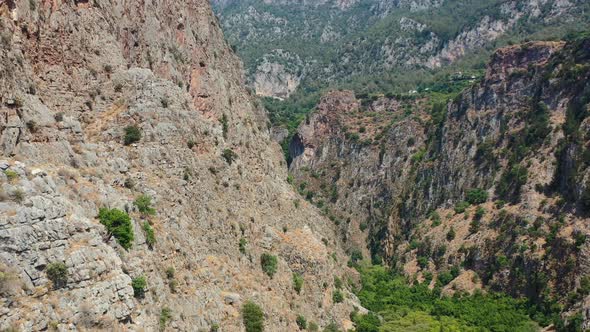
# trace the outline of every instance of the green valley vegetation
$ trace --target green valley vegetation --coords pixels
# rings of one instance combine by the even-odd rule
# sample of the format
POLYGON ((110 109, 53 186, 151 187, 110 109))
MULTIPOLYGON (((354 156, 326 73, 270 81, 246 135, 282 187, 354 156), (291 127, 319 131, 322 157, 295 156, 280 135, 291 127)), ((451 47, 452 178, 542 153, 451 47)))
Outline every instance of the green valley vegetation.
MULTIPOLYGON (((357 294, 363 306, 370 311, 368 315, 352 314, 356 327, 356 332, 459 331, 538 331, 541 325, 546 325, 553 322, 538 311, 524 299, 516 299, 499 293, 476 291, 471 295, 457 291, 453 296, 442 295, 440 285, 431 290, 425 283, 411 285, 408 278, 397 272, 388 269, 382 266, 373 266, 362 264, 357 268, 361 274, 362 288, 357 294), (535 317, 539 322, 534 321, 531 317, 535 317)), ((563 327, 563 322, 556 320, 556 326, 563 327)), ((571 331, 576 331, 575 326, 570 326, 571 331)))

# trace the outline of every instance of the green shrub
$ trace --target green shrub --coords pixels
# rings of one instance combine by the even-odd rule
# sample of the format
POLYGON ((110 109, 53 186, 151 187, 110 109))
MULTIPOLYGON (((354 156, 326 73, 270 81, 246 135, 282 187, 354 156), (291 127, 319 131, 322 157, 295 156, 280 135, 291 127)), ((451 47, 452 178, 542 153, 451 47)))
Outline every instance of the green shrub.
POLYGON ((209 331, 212 332, 217 332, 221 329, 220 328, 219 324, 215 323, 214 322, 211 326, 209 331))
POLYGON ((381 326, 380 320, 378 316, 372 313, 369 313, 365 315, 359 315, 357 314, 351 317, 356 326, 355 332, 379 332, 379 326, 381 326))
POLYGON ((220 120, 220 122, 222 126, 222 133, 224 138, 227 139, 228 127, 229 129, 228 123, 228 119, 226 115, 224 114, 223 114, 220 120))
POLYGON ((451 227, 446 236, 446 238, 448 241, 452 241, 455 237, 456 235, 456 231, 455 233, 454 227, 451 226, 451 227))
POLYGON ((304 281, 303 277, 299 274, 297 273, 293 273, 293 287, 297 294, 300 294, 304 281))
POLYGON ((130 178, 126 178, 125 183, 124 181, 124 186, 129 189, 133 189, 135 187, 135 183, 134 179, 130 178))
POLYGON ((353 263, 357 263, 357 262, 362 260, 363 259, 363 255, 360 249, 356 248, 353 248, 350 252, 350 259, 352 262, 353 263))
POLYGON ((323 332, 340 332, 339 328, 338 327, 335 322, 332 322, 330 323, 324 327, 323 332))
POLYGON ((300 330, 305 330, 307 327, 307 322, 304 316, 300 315, 298 315, 296 319, 296 322, 300 330))
POLYGON ((52 262, 47 265, 45 270, 47 275, 48 279, 52 281, 54 289, 58 289, 64 287, 67 283, 68 272, 66 265, 62 262, 52 262))
POLYGON ((175 275, 175 271, 174 267, 169 267, 167 268, 165 273, 167 278, 169 279, 173 279, 175 275))
POLYGON ((504 171, 502 175, 496 188, 496 193, 498 197, 504 200, 509 200, 513 202, 518 202, 520 199, 520 191, 522 186, 527 183, 528 177, 528 171, 526 167, 519 165, 515 165, 504 171))
POLYGON ((434 211, 430 214, 430 218, 432 221, 432 227, 436 227, 440 225, 441 223, 441 218, 438 212, 434 211))
POLYGON ((19 188, 17 188, 11 192, 11 197, 14 201, 18 203, 22 203, 25 197, 25 194, 23 190, 19 188))
POLYGON ((333 293, 332 299, 334 303, 339 303, 343 302, 344 298, 344 297, 342 293, 339 289, 335 289, 333 293))
POLYGON ((132 287, 134 291, 134 296, 137 298, 142 298, 145 296, 145 292, 147 285, 147 284, 146 280, 144 276, 140 276, 132 279, 132 287))
POLYGON ((582 276, 581 280, 580 281, 580 287, 578 290, 578 292, 584 296, 590 294, 590 276, 582 276))
POLYGON ((153 229, 149 223, 148 221, 144 221, 143 226, 143 228, 145 235, 147 245, 152 249, 156 242, 155 234, 153 229))
POLYGON ((309 322, 307 330, 311 332, 315 332, 319 331, 319 327, 318 324, 312 321, 313 322, 309 322))
POLYGON ((460 213, 464 213, 466 210, 470 205, 469 203, 464 201, 461 201, 457 203, 454 208, 455 213, 460 214, 460 213))
POLYGON ((257 305, 251 301, 247 301, 242 307, 242 317, 246 332, 260 332, 264 331, 264 314, 261 308, 257 305))
POLYGON ((342 281, 339 277, 335 276, 334 279, 334 287, 337 289, 342 289, 342 285, 343 285, 342 281))
POLYGON ((237 158, 238 157, 236 153, 232 150, 228 148, 227 148, 223 150, 222 156, 229 165, 231 165, 237 158))
POLYGON ((417 163, 422 161, 426 155, 426 151, 427 152, 425 148, 422 148, 412 156, 411 159, 413 163, 417 163))
POLYGON ((172 293, 176 293, 176 290, 178 285, 178 281, 173 279, 171 280, 169 280, 169 288, 171 292, 172 293))
POLYGON ((140 141, 141 137, 141 133, 140 129, 136 126, 132 125, 134 126, 128 126, 125 128, 124 143, 125 145, 129 145, 136 142, 140 141))
POLYGON ((486 202, 488 198, 488 194, 485 190, 481 189, 472 189, 467 191, 466 197, 466 201, 471 204, 475 204, 473 205, 480 204, 486 202))
POLYGON ((423 269, 427 268, 428 266, 429 261, 427 257, 421 256, 417 258, 417 262, 420 268, 423 269))
POLYGON ((243 254, 247 253, 246 252, 246 250, 247 240, 245 238, 240 238, 239 243, 239 251, 243 254))
POLYGON ((277 265, 278 261, 276 256, 265 253, 264 252, 261 256, 261 265, 263 270, 268 276, 272 278, 276 272, 277 270, 277 265))
POLYGON ((8 169, 4 171, 4 173, 9 181, 11 182, 17 179, 19 174, 14 171, 8 169))
POLYGON ((473 234, 478 232, 480 228, 480 224, 481 224, 479 219, 474 218, 470 223, 470 225, 469 232, 473 234))
POLYGON ((449 271, 445 271, 438 274, 438 282, 443 286, 444 286, 451 282, 454 278, 450 272, 449 271))
POLYGON ((143 194, 136 198, 134 202, 133 203, 138 209, 140 213, 147 216, 148 215, 154 215, 156 214, 156 210, 152 207, 151 206, 152 202, 151 201, 151 197, 147 195, 143 194))
POLYGON ((172 312, 170 308, 166 307, 165 307, 161 309, 161 311, 159 319, 159 323, 160 331, 164 331, 168 322, 172 319, 172 312))
POLYGON ((131 247, 134 236, 130 217, 123 211, 115 209, 100 208, 98 217, 101 223, 106 227, 108 234, 108 239, 113 236, 117 239, 117 241, 123 248, 128 249, 131 247))
POLYGON ((486 212, 486 211, 483 207, 479 206, 481 207, 477 207, 477 208, 474 215, 474 220, 478 220, 478 221, 482 219, 486 212))

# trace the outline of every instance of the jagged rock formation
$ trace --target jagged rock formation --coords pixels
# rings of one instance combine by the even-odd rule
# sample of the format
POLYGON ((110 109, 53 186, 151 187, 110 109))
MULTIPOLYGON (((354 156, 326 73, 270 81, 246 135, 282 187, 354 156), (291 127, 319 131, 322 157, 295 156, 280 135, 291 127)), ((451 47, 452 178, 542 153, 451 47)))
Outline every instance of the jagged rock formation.
POLYGON ((257 67, 254 75, 252 84, 257 95, 265 97, 285 98, 295 91, 299 85, 301 78, 301 74, 295 71, 300 65, 301 61, 293 58, 290 54, 277 50, 277 51, 264 57, 261 62, 257 67))
POLYGON ((271 141, 264 112, 254 106, 243 85, 242 68, 224 39, 207 1, 56 1, 24 1, 0 0, 0 267, 0 329, 43 330, 120 329, 156 330, 166 326, 176 330, 200 330, 217 325, 224 331, 243 331, 240 306, 249 299, 263 307, 268 331, 297 330, 296 317, 300 314, 322 326, 334 321, 345 327, 356 297, 349 293, 343 303, 332 303, 333 276, 354 273, 344 266, 344 255, 333 242, 334 230, 312 205, 302 202, 286 182, 287 174, 279 146, 271 141), (131 215, 134 238, 130 249, 124 250, 96 219, 100 207, 121 209, 131 215), (260 256, 263 252, 278 256, 277 272, 272 279, 261 270, 260 256), (133 201, 142 194, 151 197, 156 212, 154 216, 139 212, 133 201), (148 287, 143 298, 135 298, 131 279, 144 275, 148 287), (49 280, 52 263, 64 264, 67 276, 61 280, 49 280), (126 127, 138 128, 142 139, 124 144, 126 127), (293 288, 293 273, 300 273, 305 282, 299 295, 293 288), (150 239, 148 228, 152 228, 156 239, 150 239))
POLYGON ((462 270, 444 291, 452 293, 457 290, 471 291, 484 285, 545 304, 557 302, 573 312, 581 312, 587 325, 588 294, 580 282, 587 276, 590 227, 588 221, 590 191, 587 152, 590 145, 587 133, 590 92, 590 39, 586 37, 569 42, 538 42, 500 49, 493 56, 483 80, 463 92, 447 105, 429 104, 428 99, 383 97, 373 100, 357 100, 351 92, 334 92, 323 98, 317 109, 299 129, 291 144, 292 161, 290 168, 296 184, 311 201, 321 206, 340 226, 343 240, 351 248, 358 246, 375 260, 383 260, 422 281, 431 272, 435 276, 462 265, 462 270))

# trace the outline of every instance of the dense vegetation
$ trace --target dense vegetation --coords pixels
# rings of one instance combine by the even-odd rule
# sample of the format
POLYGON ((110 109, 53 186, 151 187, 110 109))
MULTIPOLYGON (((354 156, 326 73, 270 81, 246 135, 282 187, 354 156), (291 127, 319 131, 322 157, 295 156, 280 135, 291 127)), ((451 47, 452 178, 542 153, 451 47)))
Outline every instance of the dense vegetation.
POLYGON ((441 295, 440 287, 431 290, 424 284, 418 284, 411 287, 406 278, 381 266, 365 266, 359 268, 362 278, 362 289, 358 292, 358 296, 364 306, 372 312, 368 315, 354 315, 354 319, 357 325, 357 332, 384 331, 537 331, 539 326, 529 317, 527 303, 523 300, 514 299, 503 295, 491 293, 490 294, 476 293, 472 295, 462 294, 457 294, 451 297, 441 295), (377 319, 376 314, 381 316, 384 320, 377 319))

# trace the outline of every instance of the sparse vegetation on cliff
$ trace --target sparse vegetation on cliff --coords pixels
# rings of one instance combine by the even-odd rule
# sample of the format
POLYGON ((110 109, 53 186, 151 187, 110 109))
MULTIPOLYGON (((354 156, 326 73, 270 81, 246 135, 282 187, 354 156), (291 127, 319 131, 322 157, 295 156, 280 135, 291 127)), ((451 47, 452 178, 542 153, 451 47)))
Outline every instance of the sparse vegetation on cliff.
POLYGON ((54 289, 58 289, 63 287, 67 284, 68 271, 66 265, 62 262, 52 262, 47 265, 45 270, 47 275, 48 279, 52 281, 54 289))
POLYGON ((107 240, 114 236, 119 244, 125 249, 129 249, 131 246, 134 238, 133 229, 129 215, 121 210, 115 209, 100 208, 99 211, 98 218, 102 224, 106 227, 108 234, 107 240))
POLYGON ((246 332, 260 332, 264 331, 264 314, 261 308, 256 304, 248 300, 242 307, 242 316, 244 325, 246 332))

